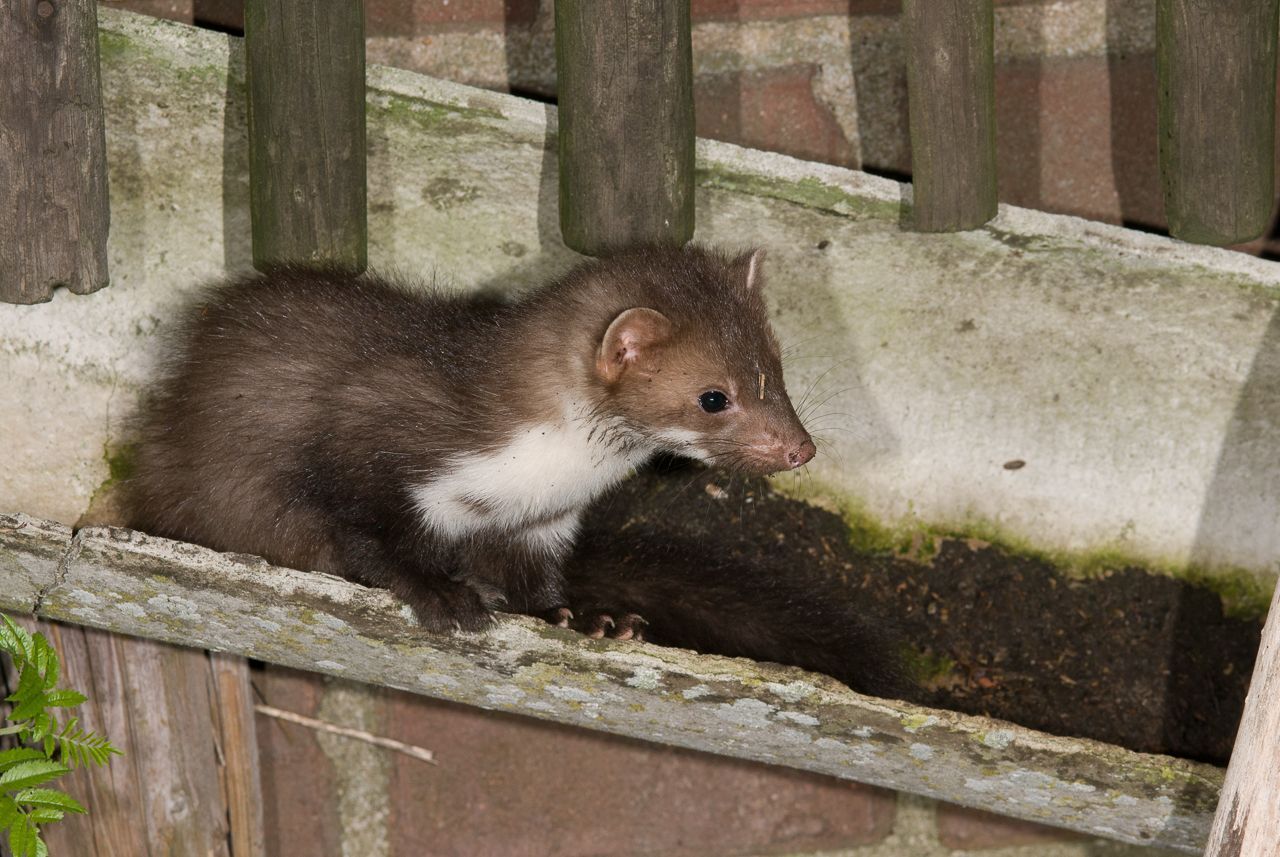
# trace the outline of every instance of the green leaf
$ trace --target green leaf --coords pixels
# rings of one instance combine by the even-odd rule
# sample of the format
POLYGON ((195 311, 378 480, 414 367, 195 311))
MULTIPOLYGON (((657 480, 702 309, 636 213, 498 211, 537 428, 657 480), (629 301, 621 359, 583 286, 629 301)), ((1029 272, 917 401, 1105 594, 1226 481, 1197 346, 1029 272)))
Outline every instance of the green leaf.
POLYGON ((0 831, 7 830, 12 824, 14 820, 20 817, 20 813, 17 805, 14 799, 6 794, 0 794, 0 831))
POLYGON ((78 726, 78 721, 73 716, 58 736, 60 761, 73 767, 86 764, 89 760, 100 766, 106 763, 112 754, 121 754, 119 750, 113 747, 106 738, 91 732, 86 732, 78 726))
POLYGON ((30 733, 24 740, 30 743, 42 742, 49 733, 56 731, 57 724, 52 715, 46 711, 39 714, 34 717, 29 725, 30 733))
MULTIPOLYGON (((47 695, 38 691, 21 700, 8 715, 10 720, 17 721, 29 720, 40 714, 47 706, 47 695)), ((23 672, 23 677, 30 673, 38 676, 33 669, 29 668, 23 672)))
POLYGON ((68 773, 70 769, 63 765, 42 759, 22 762, 12 767, 0 776, 0 789, 15 790, 36 786, 68 773))
POLYGON ((16 625, 6 614, 3 618, 5 627, 0 630, 0 647, 9 652, 16 660, 20 659, 29 662, 32 658, 32 651, 33 643, 31 635, 24 629, 16 625))
POLYGON ((17 748, 0 752, 0 773, 22 762, 34 760, 44 760, 48 758, 37 749, 31 748, 17 748))
POLYGON ((41 676, 45 690, 50 690, 56 685, 59 675, 59 661, 57 653, 42 633, 35 633, 32 638, 32 661, 41 676))
POLYGON ((38 824, 45 824, 59 821, 64 817, 64 813, 61 809, 43 807, 32 810, 27 817, 32 821, 38 824))
POLYGON ((20 817, 9 830, 9 847, 14 857, 37 857, 37 844, 39 840, 36 826, 24 817, 20 817))
POLYGON ((26 788, 15 793, 10 801, 30 806, 55 808, 66 812, 85 813, 86 809, 74 798, 63 792, 55 789, 41 788, 26 788))
POLYGON ((32 643, 30 634, 15 624, 6 614, 5 616, 0 616, 3 620, 3 624, 0 628, 0 649, 9 653, 17 661, 30 661, 32 643))
POLYGON ((43 683, 39 674, 33 665, 27 664, 21 668, 17 689, 8 697, 9 701, 20 703, 42 694, 43 690, 43 683))
POLYGON ((45 694, 46 706, 51 707, 73 707, 81 704, 87 700, 86 696, 74 690, 68 689, 52 690, 45 694))

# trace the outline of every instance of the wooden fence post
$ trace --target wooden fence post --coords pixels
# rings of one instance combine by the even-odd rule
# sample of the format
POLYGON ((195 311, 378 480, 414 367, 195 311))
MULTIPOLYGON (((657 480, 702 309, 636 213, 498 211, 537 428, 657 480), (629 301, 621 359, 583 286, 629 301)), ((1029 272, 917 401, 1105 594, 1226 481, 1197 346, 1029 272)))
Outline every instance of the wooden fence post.
POLYGON ((259 269, 281 262, 330 263, 361 271, 367 262, 364 0, 346 0, 318 5, 311 0, 246 0, 245 26, 253 261, 259 269))
POLYGON ((86 728, 104 733, 123 752, 104 767, 79 767, 59 785, 89 807, 88 815, 70 815, 44 830, 50 853, 62 857, 180 854, 207 857, 262 857, 265 852, 256 732, 247 662, 240 658, 162 644, 70 625, 18 616, 15 621, 30 631, 43 631, 60 654, 62 682, 90 697, 78 708, 60 715, 75 714, 86 728))
POLYGON ((993 41, 994 16, 991 0, 904 0, 902 20, 906 47, 913 192, 913 225, 918 231, 937 232, 973 229, 990 220, 998 212, 994 98, 993 41))
POLYGON ((1274 202, 1274 139, 1278 0, 1159 0, 1157 15, 1157 65, 1159 92, 1159 156, 1167 218, 1171 234, 1187 241, 1221 245, 1245 242, 1259 236, 1268 226, 1274 202))
POLYGON ((694 132, 690 0, 557 0, 555 12, 559 116, 560 223, 565 244, 582 253, 597 254, 632 243, 683 244, 694 232, 694 132))
POLYGON ((1245 706, 1205 853, 1206 857, 1273 857, 1280 846, 1280 589, 1277 585, 1264 628, 1245 706))
POLYGON ((50 300, 55 285, 65 285, 77 295, 92 292, 108 284, 107 241, 109 213, 106 153, 100 81, 96 5, 94 0, 11 0, 0 5, 0 140, 0 224, 0 300, 15 303, 35 303, 50 300))

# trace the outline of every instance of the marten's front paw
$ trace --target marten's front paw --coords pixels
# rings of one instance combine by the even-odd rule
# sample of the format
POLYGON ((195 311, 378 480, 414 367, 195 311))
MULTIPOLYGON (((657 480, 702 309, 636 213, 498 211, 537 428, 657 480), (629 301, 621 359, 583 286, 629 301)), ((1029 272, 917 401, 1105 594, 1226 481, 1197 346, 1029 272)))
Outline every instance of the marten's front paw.
POLYGON ((491 627, 497 621, 493 610, 503 605, 503 600, 500 593, 487 587, 449 580, 433 580, 428 582, 420 583, 400 593, 409 602, 421 627, 431 632, 482 631, 491 627))
POLYGON ((648 624, 644 618, 634 613, 614 611, 607 612, 597 611, 587 611, 579 618, 572 621, 571 626, 590 637, 640 641, 644 641, 644 631, 648 624))

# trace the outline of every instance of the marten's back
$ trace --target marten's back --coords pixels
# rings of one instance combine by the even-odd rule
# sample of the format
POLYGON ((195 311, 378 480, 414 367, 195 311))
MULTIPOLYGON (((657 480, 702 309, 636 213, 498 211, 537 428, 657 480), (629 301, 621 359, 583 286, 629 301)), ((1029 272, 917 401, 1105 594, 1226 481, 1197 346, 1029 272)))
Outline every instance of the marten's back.
POLYGON ((439 365, 453 365, 455 348, 467 348, 468 306, 432 293, 415 294, 378 277, 286 268, 216 286, 201 294, 171 331, 165 371, 136 420, 137 463, 124 492, 130 525, 154 534, 195 542, 214 548, 259 554, 276 563, 336 572, 335 560, 326 549, 327 530, 336 523, 319 512, 327 505, 314 495, 340 487, 347 496, 330 501, 345 516, 377 516, 396 469, 409 463, 389 459, 378 465, 375 446, 427 419, 443 426, 437 435, 443 440, 456 397, 439 365))

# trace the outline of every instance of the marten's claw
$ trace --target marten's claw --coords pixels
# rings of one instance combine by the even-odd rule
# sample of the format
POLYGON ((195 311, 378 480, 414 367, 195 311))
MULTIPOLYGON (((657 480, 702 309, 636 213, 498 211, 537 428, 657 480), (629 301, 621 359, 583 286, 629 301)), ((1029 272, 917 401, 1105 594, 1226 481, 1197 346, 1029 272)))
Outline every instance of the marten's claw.
POLYGON ((571 610, 567 607, 558 607, 544 613, 542 617, 550 624, 557 627, 565 628, 569 628, 574 616, 571 610))
POLYGON ((576 626, 587 636, 597 639, 605 638, 619 640, 644 641, 643 632, 648 623, 643 617, 633 613, 620 613, 616 619, 610 613, 596 613, 576 626))

